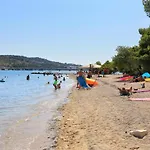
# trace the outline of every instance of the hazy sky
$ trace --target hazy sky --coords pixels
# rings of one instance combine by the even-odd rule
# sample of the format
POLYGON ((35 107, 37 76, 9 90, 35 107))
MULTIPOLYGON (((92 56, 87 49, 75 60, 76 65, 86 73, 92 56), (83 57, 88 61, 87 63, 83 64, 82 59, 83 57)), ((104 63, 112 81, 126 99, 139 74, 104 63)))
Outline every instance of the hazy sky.
POLYGON ((143 8, 142 0, 111 0, 107 1, 101 0, 0 0, 0 54, 5 54, 22 55, 31 57, 35 56, 45 58, 49 60, 64 62, 69 62, 83 64, 93 63, 99 60, 103 63, 108 60, 115 54, 115 50, 117 46, 122 45, 132 46, 138 44, 140 36, 138 32, 138 28, 147 27, 150 25, 150 19, 146 15, 143 8))

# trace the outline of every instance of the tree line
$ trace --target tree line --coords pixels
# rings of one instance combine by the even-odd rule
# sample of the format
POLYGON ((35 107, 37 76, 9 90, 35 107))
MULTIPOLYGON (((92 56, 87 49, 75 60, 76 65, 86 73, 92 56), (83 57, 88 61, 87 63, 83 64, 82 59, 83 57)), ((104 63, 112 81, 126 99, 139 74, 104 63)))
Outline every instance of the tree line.
MULTIPOLYGON (((139 41, 139 45, 131 47, 127 46, 118 46, 116 49, 117 54, 112 58, 112 61, 106 61, 102 66, 102 68, 108 68, 109 70, 114 72, 115 71, 125 72, 131 74, 140 74, 144 72, 150 72, 150 26, 147 28, 141 28, 139 29, 139 33, 141 36, 140 40, 139 41)), ((144 9, 148 17, 150 17, 150 0, 143 0, 144 9)))

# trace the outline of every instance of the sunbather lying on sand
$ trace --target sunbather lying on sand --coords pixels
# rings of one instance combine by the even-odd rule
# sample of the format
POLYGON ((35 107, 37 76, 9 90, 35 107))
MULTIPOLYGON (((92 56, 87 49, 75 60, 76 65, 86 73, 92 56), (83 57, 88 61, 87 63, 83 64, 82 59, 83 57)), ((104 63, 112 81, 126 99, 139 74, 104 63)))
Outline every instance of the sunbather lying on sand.
POLYGON ((142 76, 140 76, 132 80, 132 82, 138 82, 145 81, 142 76))
POLYGON ((128 96, 132 94, 132 87, 130 87, 130 89, 121 88, 123 89, 119 88, 118 89, 120 93, 120 96, 128 96))

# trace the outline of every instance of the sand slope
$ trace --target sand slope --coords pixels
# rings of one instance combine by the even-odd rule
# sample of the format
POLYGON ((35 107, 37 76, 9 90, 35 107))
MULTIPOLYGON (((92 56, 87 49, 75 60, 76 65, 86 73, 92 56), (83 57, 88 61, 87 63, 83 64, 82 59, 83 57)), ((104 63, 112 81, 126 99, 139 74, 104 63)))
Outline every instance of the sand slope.
MULTIPOLYGON (((100 85, 90 90, 80 90, 74 89, 70 97, 71 101, 67 104, 63 106, 62 110, 63 118, 59 123, 59 133, 57 146, 56 150, 126 150, 146 150, 150 149, 150 143, 149 141, 150 137, 150 133, 143 139, 138 139, 130 135, 128 131, 138 129, 143 129, 150 130, 150 102, 144 102, 128 101, 128 97, 120 97, 118 91, 115 87, 122 87, 123 83, 114 82, 116 77, 114 76, 110 76, 105 78, 100 79, 100 85)), ((132 84, 132 85, 133 87, 140 86, 139 83, 132 84)), ((146 96, 150 96, 147 92, 146 96)), ((130 86, 130 83, 125 86, 130 86)))

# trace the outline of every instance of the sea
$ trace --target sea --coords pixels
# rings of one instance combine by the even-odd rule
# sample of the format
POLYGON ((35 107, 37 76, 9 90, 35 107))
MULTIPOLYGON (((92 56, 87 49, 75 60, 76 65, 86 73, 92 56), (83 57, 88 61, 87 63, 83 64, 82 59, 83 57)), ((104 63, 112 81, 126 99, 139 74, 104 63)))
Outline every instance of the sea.
POLYGON ((75 81, 69 78, 69 74, 76 73, 73 71, 57 71, 53 70, 52 73, 61 73, 62 77, 58 79, 62 82, 61 89, 55 90, 53 86, 54 79, 53 75, 31 74, 31 73, 36 71, 14 71, 0 70, 0 80, 4 79, 5 82, 0 82, 0 150, 28 150, 32 149, 32 143, 41 136, 47 127, 47 122, 52 119, 56 115, 58 107, 67 102, 68 100, 68 95, 71 91, 71 88, 75 85, 75 81), (27 75, 30 75, 30 80, 26 80, 27 75), (63 81, 63 77, 65 77, 65 81, 63 81))

